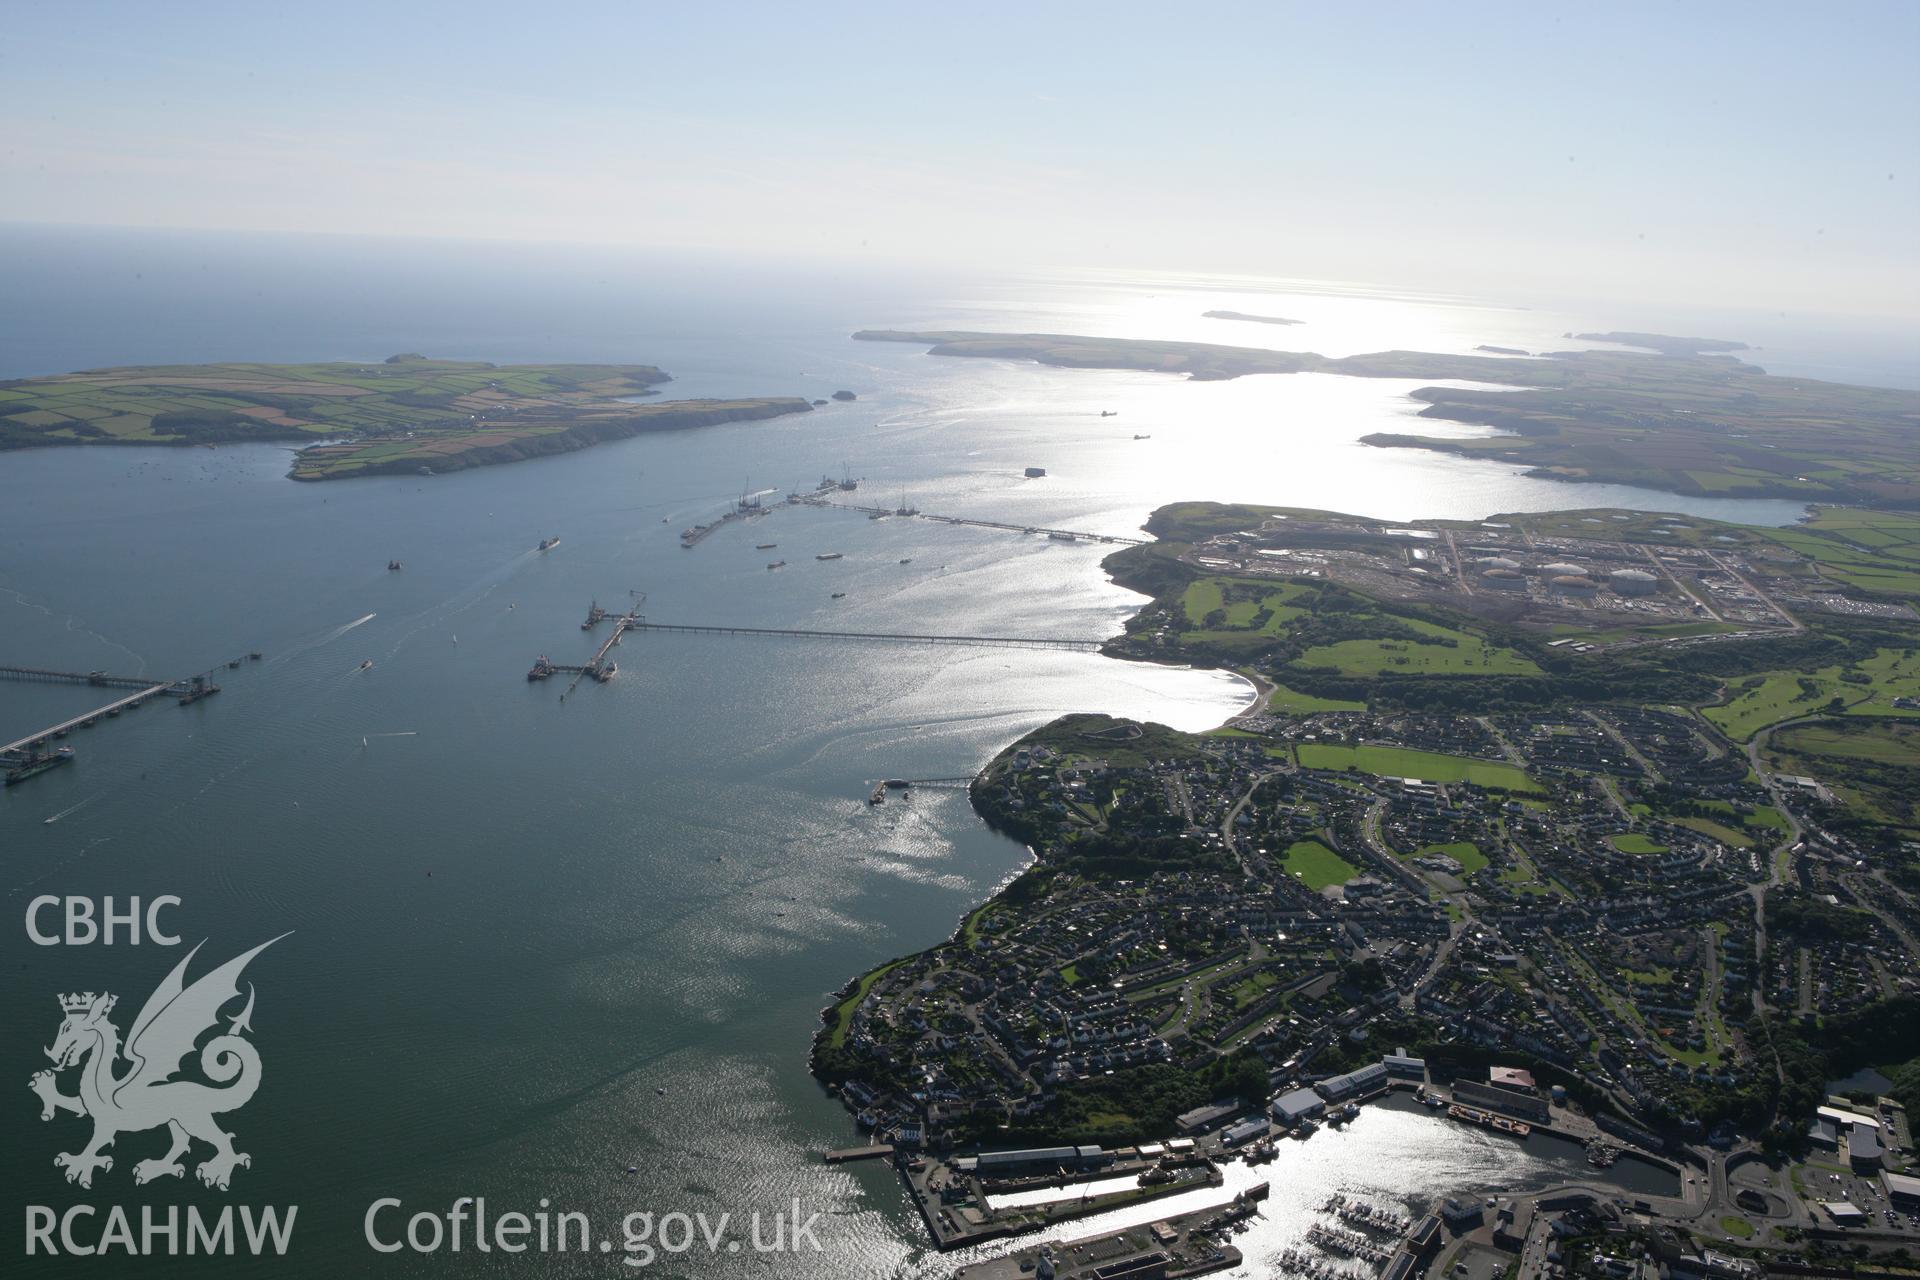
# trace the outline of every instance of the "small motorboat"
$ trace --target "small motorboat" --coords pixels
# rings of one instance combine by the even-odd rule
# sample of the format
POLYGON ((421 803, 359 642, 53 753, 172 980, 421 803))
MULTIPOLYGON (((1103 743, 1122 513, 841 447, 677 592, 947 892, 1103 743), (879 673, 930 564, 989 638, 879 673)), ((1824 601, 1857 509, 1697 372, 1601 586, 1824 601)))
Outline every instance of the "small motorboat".
POLYGON ((363 671, 374 667, 374 661, 370 658, 362 661, 358 669, 363 671))
POLYGON ((831 598, 836 599, 840 599, 845 598, 847 592, 833 592, 831 598))

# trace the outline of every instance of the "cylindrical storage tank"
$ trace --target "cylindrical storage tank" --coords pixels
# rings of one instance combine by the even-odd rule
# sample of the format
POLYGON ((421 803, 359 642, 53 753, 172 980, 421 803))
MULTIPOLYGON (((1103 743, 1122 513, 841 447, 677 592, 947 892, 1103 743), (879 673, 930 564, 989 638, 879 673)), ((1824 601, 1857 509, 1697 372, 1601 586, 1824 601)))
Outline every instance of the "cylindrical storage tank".
POLYGON ((1610 576, 1610 585, 1618 594, 1636 596, 1652 594, 1657 588, 1658 580, 1655 575, 1647 571, 1629 568, 1613 571, 1610 576))
POLYGON ((1584 576, 1563 574, 1552 577, 1549 583, 1552 590, 1564 594, 1575 596, 1592 596, 1598 591, 1598 583, 1584 576))
POLYGON ((1514 591, 1525 590, 1525 577, 1516 570, 1505 568, 1491 568, 1480 574, 1480 583, 1488 589, 1514 591))
POLYGON ((1568 562, 1554 562, 1542 566, 1539 571, 1543 576, 1551 578, 1564 576, 1583 577, 1587 576, 1587 570, 1582 566, 1568 562))
POLYGON ((1496 571, 1503 570, 1510 571, 1517 570, 1521 567, 1518 561, 1502 556, 1495 556, 1481 559, 1477 562, 1482 569, 1496 571))

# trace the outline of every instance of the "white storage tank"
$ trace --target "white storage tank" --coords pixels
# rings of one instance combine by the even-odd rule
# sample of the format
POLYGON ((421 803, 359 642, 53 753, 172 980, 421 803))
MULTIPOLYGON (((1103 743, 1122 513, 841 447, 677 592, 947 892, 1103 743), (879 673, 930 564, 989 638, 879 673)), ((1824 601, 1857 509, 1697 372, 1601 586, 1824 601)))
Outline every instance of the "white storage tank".
POLYGON ((1643 596, 1653 594, 1658 586, 1658 578, 1653 573, 1643 570, 1628 568, 1613 571, 1610 575, 1610 584, 1617 593, 1624 596, 1643 596))

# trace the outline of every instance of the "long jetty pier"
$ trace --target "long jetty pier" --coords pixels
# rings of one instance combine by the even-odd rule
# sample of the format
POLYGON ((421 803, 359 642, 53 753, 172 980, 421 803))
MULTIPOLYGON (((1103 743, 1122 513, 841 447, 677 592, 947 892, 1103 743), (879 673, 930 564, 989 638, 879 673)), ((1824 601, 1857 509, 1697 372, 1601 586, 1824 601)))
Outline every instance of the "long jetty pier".
POLYGON ((923 513, 913 509, 873 507, 832 501, 822 498, 803 498, 802 500, 816 505, 894 518, 914 518, 953 525, 1003 530, 1020 533, 1043 535, 1051 539, 1063 541, 1085 541, 1109 544, 1145 545, 1150 539, 1138 538, 1048 527, 923 513))
POLYGON ((820 639, 839 639, 885 641, 917 644, 1001 647, 1097 652, 1102 647, 1103 641, 1085 639, 947 634, 894 633, 739 626, 716 624, 665 624, 630 618, 623 620, 623 630, 692 634, 713 634, 820 639))
MULTIPOLYGON (((618 669, 609 654, 628 632, 778 637, 783 638, 874 641, 913 644, 1038 649, 1084 652, 1100 652, 1104 641, 1067 638, 924 633, 903 633, 740 626, 721 624, 675 624, 651 622, 638 613, 614 614, 595 603, 590 608, 581 630, 590 630, 602 622, 613 622, 613 630, 585 664, 556 663, 541 655, 526 674, 529 682, 541 681, 560 673, 574 676, 565 693, 570 693, 583 677, 603 683, 612 680, 618 669)), ((945 783, 957 780, 941 779, 924 781, 945 783)))
POLYGON ((220 687, 201 675, 178 680, 115 676, 99 672, 71 672, 15 666, 0 666, 0 679, 47 683, 75 684, 129 692, 116 699, 4 745, 0 745, 0 766, 10 771, 32 766, 44 758, 48 744, 76 729, 90 726, 104 718, 116 717, 156 696, 173 696, 184 706, 219 691, 220 687))

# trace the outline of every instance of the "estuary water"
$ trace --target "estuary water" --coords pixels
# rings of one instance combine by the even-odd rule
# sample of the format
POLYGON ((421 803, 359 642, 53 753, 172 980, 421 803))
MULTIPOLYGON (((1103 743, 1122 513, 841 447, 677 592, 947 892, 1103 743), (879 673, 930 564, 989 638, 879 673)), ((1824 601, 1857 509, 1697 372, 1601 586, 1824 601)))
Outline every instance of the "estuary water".
MULTIPOLYGON (((184 710, 162 701, 72 736, 78 761, 0 795, 0 881, 8 914, 0 1018, 17 1096, 0 1110, 0 1252, 19 1258, 23 1205, 185 1203, 300 1206, 288 1259, 216 1263, 214 1273, 622 1275, 621 1257, 375 1254, 362 1236, 368 1206, 390 1196, 389 1240, 407 1213, 483 1196, 492 1211, 581 1210, 614 1242, 627 1212, 820 1213, 821 1255, 692 1254, 656 1261, 659 1275, 948 1275, 887 1169, 820 1166, 816 1152, 856 1140, 848 1117, 804 1072, 817 1012, 843 981, 885 959, 931 945, 1025 861, 1021 848, 984 830, 958 790, 930 788, 869 809, 873 779, 967 776, 1016 736, 1066 711, 1096 710, 1204 729, 1242 708, 1250 690, 1235 677, 1058 652, 700 635, 628 636, 609 685, 526 682, 534 657, 579 663, 597 641, 579 628, 591 601, 673 623, 1104 638, 1140 603, 1100 573, 1103 545, 787 506, 682 550, 676 534, 749 490, 811 488, 823 474, 858 476, 860 501, 1127 536, 1164 501, 1211 499, 1310 505, 1403 519, 1615 504, 1783 524, 1798 508, 1528 480, 1500 467, 1358 445, 1360 435, 1407 425, 1410 384, 1307 375, 1193 384, 1159 376, 941 358, 846 337, 864 326, 1101 332, 1343 351, 1562 346, 1563 331, 1636 326, 1637 316, 1533 311, 1341 286, 1131 277, 956 279, 877 271, 309 241, 8 231, 0 367, 6 377, 123 363, 383 358, 400 350, 487 360, 649 361, 674 374, 667 397, 856 392, 858 399, 789 418, 662 435, 466 474, 294 485, 282 448, 36 450, 0 455, 0 664, 175 677, 212 669, 225 691, 184 710), (226 1195, 173 1179, 135 1189, 131 1166, 165 1147, 161 1132, 123 1135, 90 1193, 66 1185, 51 1160, 84 1140, 74 1116, 43 1123, 25 1084, 59 1026, 59 992, 113 990, 121 1029, 186 948, 34 945, 18 922, 41 895, 182 900, 161 922, 201 951, 194 973, 283 934, 247 971, 265 1076, 256 1099, 223 1120, 252 1159, 226 1195), (1287 328, 1199 319, 1211 307, 1301 317, 1287 328)), ((1274 1167, 1276 1222, 1290 1222, 1356 1169, 1406 1171, 1405 1192, 1526 1183, 1539 1161, 1414 1114, 1383 1113, 1274 1167)), ((0 741, 85 709, 88 690, 0 682, 0 741)), ((124 1268, 205 1274, 186 1260, 124 1268)))

